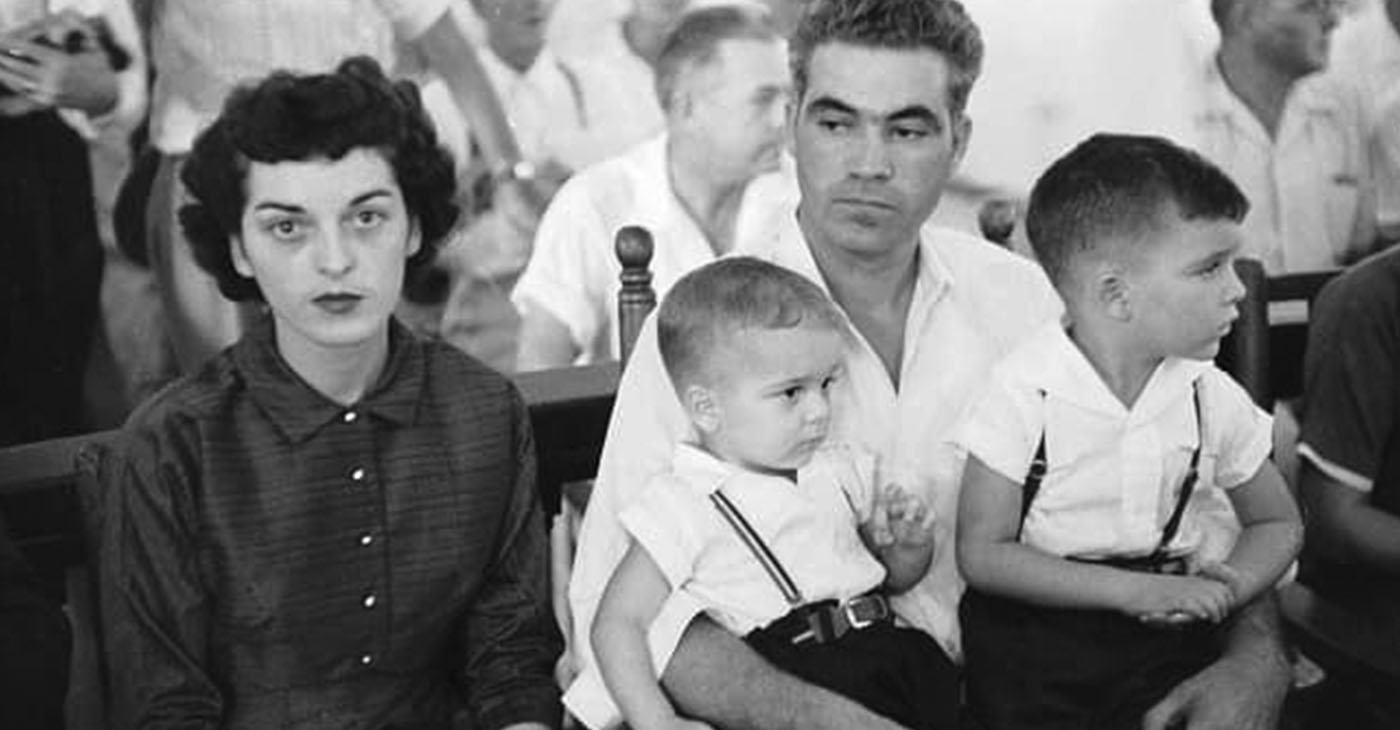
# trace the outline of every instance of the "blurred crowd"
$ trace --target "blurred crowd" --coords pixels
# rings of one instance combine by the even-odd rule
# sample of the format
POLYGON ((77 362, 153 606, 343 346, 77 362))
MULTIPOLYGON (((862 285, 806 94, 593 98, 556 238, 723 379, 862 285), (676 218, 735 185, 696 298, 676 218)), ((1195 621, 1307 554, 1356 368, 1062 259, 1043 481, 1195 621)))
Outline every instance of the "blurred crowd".
MULTIPOLYGON (((504 372, 616 358, 616 229, 633 222, 651 228, 658 242, 651 264, 659 294, 684 272, 770 230, 796 198, 794 172, 784 149, 788 75, 783 41, 807 0, 748 0, 737 4, 764 11, 771 33, 742 22, 685 40, 667 37, 682 13, 713 0, 364 0, 330 5, 272 0, 213 4, 183 0, 0 0, 0 204, 7 214, 0 266, 6 321, 0 339, 0 443, 18 443, 118 425, 137 402, 234 341, 251 315, 223 298, 181 243, 178 165, 232 87, 277 68, 324 69, 351 53, 369 54, 420 85, 425 103, 455 159, 468 214, 429 272, 409 282, 399 315, 418 332, 447 341, 504 372)), ((977 211, 989 200, 1021 201, 1047 162, 1093 131, 1153 132, 1198 149, 1223 167, 1248 194, 1247 251, 1273 274, 1345 266, 1385 246, 1400 230, 1400 3, 1392 0, 1065 0, 1053 3, 964 0, 986 40, 986 61, 968 109, 974 127, 970 146, 930 223, 976 232, 977 211)), ((1019 231, 1008 244, 1030 255, 1019 231)))

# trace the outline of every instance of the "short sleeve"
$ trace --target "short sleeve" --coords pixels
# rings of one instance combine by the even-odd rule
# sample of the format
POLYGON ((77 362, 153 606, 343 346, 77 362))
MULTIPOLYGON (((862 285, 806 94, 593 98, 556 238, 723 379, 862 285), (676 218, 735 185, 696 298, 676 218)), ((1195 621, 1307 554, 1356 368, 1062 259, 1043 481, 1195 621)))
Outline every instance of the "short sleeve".
POLYGON ((1023 480, 1034 457, 1037 445, 1044 430, 1045 396, 1036 389, 1012 384, 998 372, 979 396, 975 397, 955 432, 954 443, 961 450, 976 457, 994 471, 1019 484, 1023 480))
POLYGON ((640 498, 624 509, 619 518, 625 530, 649 555, 667 579, 673 592, 681 587, 693 574, 696 560, 703 546, 703 519, 708 503, 686 484, 667 474, 653 479, 644 489, 640 498))
POLYGON ((536 233, 531 258, 512 292, 512 301, 524 316, 530 308, 537 308, 553 317, 566 326, 580 351, 589 352, 607 321, 607 292, 598 288, 598 282, 608 282, 611 270, 605 257, 611 255, 610 234, 589 196, 584 183, 589 179, 585 176, 573 179, 562 187, 542 217, 536 233))
POLYGON ((413 40, 418 38, 449 10, 450 0, 375 0, 376 5, 392 25, 396 35, 404 39, 413 40))
POLYGON ((1380 113, 1377 124, 1371 129, 1371 137, 1368 143, 1375 177, 1377 200, 1377 218, 1380 225, 1391 232, 1400 226, 1400 93, 1390 95, 1390 100, 1380 113))
POLYGON ((1304 368, 1304 395, 1301 413, 1300 453, 1320 468, 1334 467, 1359 477, 1345 481, 1368 492, 1378 474, 1396 423, 1397 381, 1393 375, 1400 366, 1400 323, 1397 319, 1392 253, 1388 261, 1376 260, 1326 288, 1314 306, 1304 368), (1358 276, 1375 273, 1387 279, 1358 276))
POLYGON ((1215 485, 1225 489, 1236 487, 1252 478, 1272 453, 1272 418, 1255 404, 1243 387, 1222 371, 1213 368, 1204 373, 1201 388, 1203 426, 1216 459, 1214 477, 1215 485))

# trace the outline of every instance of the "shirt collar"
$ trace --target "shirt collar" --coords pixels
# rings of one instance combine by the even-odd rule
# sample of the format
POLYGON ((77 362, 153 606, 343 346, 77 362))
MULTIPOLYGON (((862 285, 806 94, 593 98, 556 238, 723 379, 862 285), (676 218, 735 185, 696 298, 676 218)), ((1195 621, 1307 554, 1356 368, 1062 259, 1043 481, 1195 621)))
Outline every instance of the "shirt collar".
MULTIPOLYGON (((767 251, 759 249, 742 253, 751 253, 806 276, 817 284, 830 296, 830 292, 811 252, 810 246, 803 235, 795 207, 779 227, 777 235, 770 239, 771 248, 767 251)), ((952 272, 945 259, 939 252, 936 240, 939 231, 936 227, 925 225, 919 232, 919 237, 914 301, 936 301, 954 286, 955 282, 952 272)))
POLYGON ((307 384, 284 360, 276 347, 272 316, 262 316, 232 349, 234 363, 247 388, 250 398, 291 443, 297 443, 309 438, 332 420, 353 409, 401 425, 415 423, 426 384, 426 346, 395 319, 390 320, 389 349, 384 368, 377 382, 358 403, 345 407, 331 400, 307 384))
MULTIPOLYGON (((1202 123, 1226 123, 1238 129, 1247 129, 1267 140, 1270 136, 1254 114, 1228 86, 1219 67, 1218 54, 1211 54, 1204 64, 1204 74, 1206 94, 1206 106, 1200 113, 1202 123)), ((1323 73, 1314 73, 1299 79, 1292 86, 1285 101, 1283 124, 1287 123, 1290 116, 1301 115, 1318 115, 1327 116, 1343 113, 1342 104, 1335 94, 1329 93, 1328 82, 1323 73)))
POLYGON ((1011 376, 1029 386, 1078 406, 1118 417, 1151 419, 1189 392, 1193 383, 1212 365, 1207 361, 1168 357, 1155 369, 1131 410, 1127 409, 1109 389, 1082 351, 1075 345, 1060 322, 1050 322, 1032 334, 1021 351, 1006 366, 1012 369, 1011 376))

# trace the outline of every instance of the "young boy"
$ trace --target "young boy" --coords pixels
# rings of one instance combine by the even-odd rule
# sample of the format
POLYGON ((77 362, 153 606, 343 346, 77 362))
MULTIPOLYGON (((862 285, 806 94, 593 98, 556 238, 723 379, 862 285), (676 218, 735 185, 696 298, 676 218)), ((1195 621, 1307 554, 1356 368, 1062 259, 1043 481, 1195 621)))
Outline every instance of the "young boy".
POLYGON ((699 438, 677 447, 671 471, 648 484, 641 499, 621 514, 632 543, 602 599, 591 637, 605 683, 630 726, 637 730, 700 725, 677 717, 660 690, 646 632, 667 601, 682 593, 780 668, 849 696, 911 728, 951 727, 957 689, 954 667, 931 637, 915 629, 896 627, 880 588, 897 593, 915 584, 925 573, 933 552, 933 516, 920 501, 896 486, 873 489, 873 460, 825 443, 833 388, 844 361, 844 324, 834 306, 815 285, 796 273, 755 259, 738 257, 713 262, 681 278, 669 293, 658 314, 658 341, 664 364, 699 438))
POLYGON ((990 730, 1017 728, 1139 728, 1143 713, 1177 683, 1212 662, 1220 650, 1218 624, 1277 582, 1292 561, 1301 542, 1299 515, 1270 457, 1270 421, 1235 382, 1211 364, 1244 291, 1233 270, 1248 202, 1226 175, 1197 155, 1158 138, 1097 134, 1051 166, 1033 189, 1026 224, 1035 253, 1066 303, 1067 319, 1034 335, 995 369, 989 389, 972 409, 958 439, 968 452, 959 508, 957 560, 969 587, 961 605, 969 710, 990 730), (1210 541, 1208 504, 1223 489, 1244 527, 1233 549, 1210 541))

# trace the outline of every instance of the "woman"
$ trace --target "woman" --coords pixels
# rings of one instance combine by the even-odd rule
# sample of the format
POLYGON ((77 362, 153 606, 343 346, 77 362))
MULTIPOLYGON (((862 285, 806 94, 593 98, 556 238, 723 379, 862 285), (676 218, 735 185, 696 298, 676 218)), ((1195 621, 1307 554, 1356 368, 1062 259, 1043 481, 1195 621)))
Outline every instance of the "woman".
POLYGON ((451 158, 439 145, 411 84, 390 84, 374 61, 358 57, 327 75, 275 74, 230 96, 218 121, 198 138, 181 176, 194 201, 179 214, 196 259, 229 299, 264 301, 269 314, 230 349, 137 410, 104 465, 103 608, 113 695, 123 727, 308 728, 449 727, 460 699, 476 729, 556 726, 560 713, 551 669, 561 644, 549 612, 544 525, 535 498, 532 440, 522 399, 506 379, 444 345, 417 340, 391 316, 407 271, 422 267, 456 220, 451 158))

